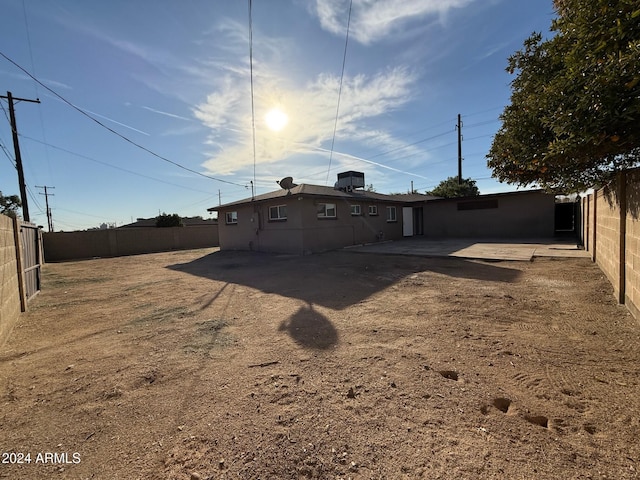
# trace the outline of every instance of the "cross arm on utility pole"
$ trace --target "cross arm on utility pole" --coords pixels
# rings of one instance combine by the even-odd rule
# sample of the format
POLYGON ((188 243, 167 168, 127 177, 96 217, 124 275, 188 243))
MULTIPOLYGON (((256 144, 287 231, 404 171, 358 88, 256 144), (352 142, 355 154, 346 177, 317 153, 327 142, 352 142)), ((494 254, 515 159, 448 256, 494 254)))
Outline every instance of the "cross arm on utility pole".
POLYGON ((19 145, 18 133, 15 116, 14 105, 14 101, 22 101, 34 103, 41 103, 39 99, 34 100, 17 97, 12 96, 11 92, 7 91, 7 96, 0 96, 0 97, 8 100, 11 125, 15 155, 16 167, 18 171, 18 175, 24 221, 30 222, 26 187, 19 145))
POLYGON ((49 196, 55 196, 55 194, 48 193, 48 189, 55 189, 55 187, 49 186, 37 186, 36 184, 36 188, 42 188, 44 189, 44 193, 39 192, 41 193, 40 194, 45 196, 46 204, 46 210, 48 222, 48 230, 49 232, 53 232, 53 227, 52 214, 51 209, 50 209, 48 200, 49 196))

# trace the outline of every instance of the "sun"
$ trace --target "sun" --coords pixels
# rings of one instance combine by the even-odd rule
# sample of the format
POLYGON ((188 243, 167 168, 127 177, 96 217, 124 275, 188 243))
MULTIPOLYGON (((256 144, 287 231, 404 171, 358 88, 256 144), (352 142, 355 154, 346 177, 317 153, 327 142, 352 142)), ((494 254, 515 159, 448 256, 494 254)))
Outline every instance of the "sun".
POLYGON ((282 130, 287 124, 289 119, 287 114, 278 108, 273 108, 268 111, 264 118, 267 126, 269 129, 276 132, 282 130))

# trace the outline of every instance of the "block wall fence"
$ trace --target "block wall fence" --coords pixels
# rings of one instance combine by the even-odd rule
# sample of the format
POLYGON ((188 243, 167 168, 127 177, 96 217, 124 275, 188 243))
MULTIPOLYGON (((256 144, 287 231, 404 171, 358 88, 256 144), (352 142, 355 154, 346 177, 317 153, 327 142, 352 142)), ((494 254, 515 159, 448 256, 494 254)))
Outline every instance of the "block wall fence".
POLYGON ((45 260, 49 262, 87 259, 98 257, 112 257, 139 254, 212 247, 219 245, 218 230, 218 225, 207 225, 203 226, 175 227, 160 228, 152 227, 124 228, 69 232, 52 232, 43 234, 45 260))
POLYGON ((618 302, 625 305, 636 319, 640 320, 640 168, 618 174, 615 182, 582 198, 582 214, 581 237, 586 250, 590 253, 592 261, 596 262, 613 286, 614 295, 618 302))
POLYGON ((18 320, 22 310, 18 255, 19 253, 19 238, 16 234, 17 224, 14 219, 4 215, 0 215, 0 331, 0 348, 2 347, 18 320))

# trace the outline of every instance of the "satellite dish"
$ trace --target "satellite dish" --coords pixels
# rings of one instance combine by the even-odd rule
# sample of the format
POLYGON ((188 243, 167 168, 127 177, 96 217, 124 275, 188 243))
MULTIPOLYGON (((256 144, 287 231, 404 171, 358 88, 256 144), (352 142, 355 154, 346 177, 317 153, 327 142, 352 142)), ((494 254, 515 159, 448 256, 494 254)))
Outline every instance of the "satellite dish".
POLYGON ((281 188, 286 189, 284 190, 289 190, 297 186, 297 184, 293 183, 293 178, 289 176, 284 178, 278 182, 277 182, 281 188))

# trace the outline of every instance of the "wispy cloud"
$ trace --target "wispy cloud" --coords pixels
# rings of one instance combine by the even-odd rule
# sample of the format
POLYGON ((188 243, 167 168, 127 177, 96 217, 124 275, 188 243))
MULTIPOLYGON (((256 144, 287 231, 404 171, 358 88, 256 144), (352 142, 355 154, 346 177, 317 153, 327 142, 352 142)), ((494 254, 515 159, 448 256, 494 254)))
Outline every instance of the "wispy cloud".
MULTIPOLYGON (((271 188, 274 179, 291 174, 299 181, 323 182, 336 171, 355 168, 366 169, 368 177, 382 184, 389 171, 425 178, 408 171, 430 157, 418 146, 406 146, 406 141, 395 137, 390 129, 394 126, 385 121, 396 111, 404 109, 418 93, 419 70, 401 65, 384 67, 363 73, 347 72, 343 80, 333 155, 330 151, 334 130, 340 78, 337 72, 316 73, 302 81, 299 75, 290 75, 295 50, 288 39, 267 37, 261 31, 254 31, 254 39, 260 38, 259 48, 254 50, 255 162, 257 166, 257 182, 271 188), (388 156, 369 161, 362 152, 382 152, 403 147, 402 156, 413 155, 418 159, 389 166, 388 156), (264 120, 266 113, 275 106, 288 114, 289 122, 283 130, 275 132, 268 129, 264 120), (331 175, 327 173, 329 155, 332 155, 331 175)), ((215 32, 224 34, 225 42, 216 42, 221 48, 212 49, 209 59, 199 59, 188 68, 190 76, 208 81, 208 95, 192 108, 193 114, 209 131, 204 147, 206 160, 202 163, 203 171, 212 175, 233 175, 240 182, 253 178, 254 150, 247 29, 245 25, 223 19, 215 32)))
MULTIPOLYGON (((350 30, 350 37, 362 44, 367 45, 397 35, 403 35, 407 27, 428 17, 443 17, 452 9, 464 7, 475 0, 387 0, 383 1, 373 0, 353 0, 350 30)), ((336 35, 345 36, 349 5, 349 0, 315 0, 313 12, 319 20, 322 28, 336 35)))
POLYGON ((182 120, 187 121, 193 121, 193 119, 182 116, 175 114, 159 110, 146 106, 141 106, 143 109, 165 116, 182 120))
MULTIPOLYGON (((67 84, 55 80, 44 78, 39 78, 40 81, 45 84, 50 86, 51 88, 58 89, 72 90, 72 87, 67 84)), ((7 76, 27 81, 33 83, 32 78, 27 75, 23 73, 9 72, 0 70, 0 73, 7 76)))
MULTIPOLYGON (((264 164, 276 162, 297 155, 309 154, 310 148, 326 153, 326 147, 333 135, 339 84, 339 78, 333 75, 325 74, 318 76, 314 81, 302 86, 286 86, 286 81, 272 74, 262 76, 255 89, 255 103, 256 163, 264 164), (289 117, 289 123, 285 129, 277 133, 269 131, 263 120, 268 110, 276 106, 286 112, 289 117)), ((233 173, 253 163, 253 137, 250 98, 245 79, 235 79, 229 75, 220 83, 219 90, 209 95, 206 101, 194 109, 194 115, 212 130, 212 138, 224 145, 223 149, 211 155, 204 165, 207 170, 219 174, 233 173), (233 129, 240 133, 233 136, 233 129)), ((410 100, 416 77, 407 68, 397 67, 372 75, 360 75, 344 78, 335 142, 350 142, 357 138, 372 137, 367 134, 367 121, 400 107, 410 100)))
POLYGON ((79 107, 84 111, 96 117, 98 117, 108 121, 126 128, 146 136, 150 136, 150 134, 134 127, 118 121, 109 117, 100 114, 92 111, 85 108, 79 107))

